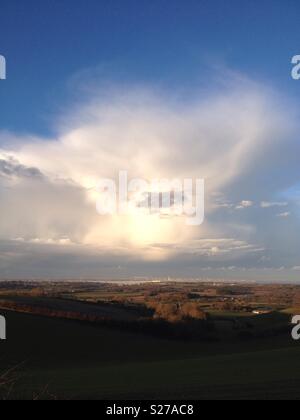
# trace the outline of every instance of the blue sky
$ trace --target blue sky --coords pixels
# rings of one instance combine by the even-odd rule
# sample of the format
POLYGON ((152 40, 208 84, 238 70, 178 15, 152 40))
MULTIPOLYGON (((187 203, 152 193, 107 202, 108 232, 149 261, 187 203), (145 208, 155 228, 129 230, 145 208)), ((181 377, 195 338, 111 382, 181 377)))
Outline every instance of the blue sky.
POLYGON ((1 0, 0 27, 0 53, 7 59, 7 80, 0 83, 0 277, 104 277, 161 276, 267 280, 298 280, 300 269, 300 222, 299 113, 300 83, 291 78, 292 56, 300 54, 299 1, 293 0, 53 0, 1 0), (102 220, 96 212, 94 187, 101 177, 112 177, 120 170, 129 169, 134 177, 153 178, 158 174, 167 177, 204 177, 207 181, 206 222, 198 229, 186 229, 176 220, 156 222, 152 220, 102 220))
POLYGON ((300 6, 298 0, 264 0, 260 1, 238 0, 152 0, 92 0, 36 1, 2 0, 1 5, 0 25, 1 31, 0 51, 8 60, 8 81, 1 85, 1 127, 25 132, 34 131, 44 135, 50 133, 52 120, 58 113, 62 104, 72 97, 77 87, 68 83, 74 75, 86 69, 100 68, 103 76, 122 81, 149 82, 171 89, 179 85, 185 90, 196 82, 209 84, 211 68, 225 65, 246 73, 250 76, 271 82, 295 96, 300 93, 300 88, 290 78, 290 59, 299 50, 299 18, 300 6))

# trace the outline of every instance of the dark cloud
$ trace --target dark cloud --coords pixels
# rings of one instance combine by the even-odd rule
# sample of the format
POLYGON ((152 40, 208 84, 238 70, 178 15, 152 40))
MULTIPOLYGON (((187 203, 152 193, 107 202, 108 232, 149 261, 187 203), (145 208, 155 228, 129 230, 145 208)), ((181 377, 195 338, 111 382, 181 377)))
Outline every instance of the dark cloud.
POLYGON ((36 168, 32 167, 27 167, 19 163, 19 162, 12 158, 7 158, 9 159, 0 159, 0 176, 10 178, 16 177, 17 178, 21 178, 40 179, 38 180, 44 179, 44 176, 40 170, 36 168))

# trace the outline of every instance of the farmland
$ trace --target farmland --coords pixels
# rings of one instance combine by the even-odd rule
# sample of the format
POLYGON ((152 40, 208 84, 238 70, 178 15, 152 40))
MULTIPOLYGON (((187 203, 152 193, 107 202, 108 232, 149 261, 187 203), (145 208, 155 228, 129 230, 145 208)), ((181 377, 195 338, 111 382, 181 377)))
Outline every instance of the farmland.
POLYGON ((33 284, 24 288, 4 285, 1 290, 1 305, 15 305, 8 309, 0 309, 7 320, 8 330, 8 340, 0 343, 1 358, 0 367, 2 374, 10 369, 8 383, 0 387, 2 398, 41 399, 101 399, 140 398, 221 399, 298 398, 300 379, 299 344, 291 339, 290 314, 297 310, 298 299, 296 286, 285 288, 278 287, 276 294, 271 286, 223 287, 211 285, 139 285, 135 286, 105 285, 61 285, 57 287, 47 284, 33 284), (160 304, 189 301, 199 303, 207 318, 198 320, 187 317, 183 320, 158 320, 153 303, 153 295, 160 304), (209 333, 194 334, 196 328, 205 323, 210 325, 209 333), (173 334, 183 324, 188 333, 184 337, 173 334), (162 328, 161 322, 171 325, 164 335, 155 330, 162 328), (264 312, 259 315, 252 313, 256 309, 264 312), (92 316, 83 319, 83 312, 92 316), (230 303, 230 307, 220 307, 225 303, 230 303), (270 288, 273 296, 267 299, 270 288), (112 324, 107 319, 114 320, 112 324))

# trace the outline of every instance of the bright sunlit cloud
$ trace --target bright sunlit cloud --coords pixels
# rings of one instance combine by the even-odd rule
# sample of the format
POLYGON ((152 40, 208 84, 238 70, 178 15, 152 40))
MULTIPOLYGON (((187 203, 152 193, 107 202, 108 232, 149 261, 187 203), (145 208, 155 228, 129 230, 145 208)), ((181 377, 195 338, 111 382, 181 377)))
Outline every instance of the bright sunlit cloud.
MULTIPOLYGON (((231 80, 228 88, 224 88, 218 93, 202 95, 182 103, 150 89, 114 89, 110 95, 96 94, 88 103, 67 112, 60 120, 57 137, 50 140, 31 136, 21 137, 11 133, 1 133, 0 178, 1 185, 0 240, 18 243, 18 249, 26 244, 64 248, 85 247, 85 254, 104 253, 117 260, 118 256, 129 262, 136 259, 144 261, 167 261, 191 259, 200 267, 206 260, 227 261, 232 266, 232 259, 242 264, 261 265, 263 254, 268 252, 276 259, 278 251, 273 249, 275 232, 280 238, 278 247, 285 247, 288 242, 298 243, 295 232, 300 220, 291 216, 294 203, 280 201, 277 197, 300 180, 300 168, 294 157, 299 155, 300 147, 294 136, 297 121, 280 102, 277 95, 255 83, 240 83, 231 80), (141 213, 127 216, 100 216, 95 209, 98 196, 96 188, 100 178, 116 178, 120 170, 127 170, 130 176, 146 179, 163 178, 204 178, 206 182, 206 221, 201 227, 187 227, 180 217, 160 217, 141 213), (281 219, 294 225, 283 233, 281 219), (264 233, 260 228, 264 223, 264 233)), ((292 268, 298 261, 287 261, 292 268)))

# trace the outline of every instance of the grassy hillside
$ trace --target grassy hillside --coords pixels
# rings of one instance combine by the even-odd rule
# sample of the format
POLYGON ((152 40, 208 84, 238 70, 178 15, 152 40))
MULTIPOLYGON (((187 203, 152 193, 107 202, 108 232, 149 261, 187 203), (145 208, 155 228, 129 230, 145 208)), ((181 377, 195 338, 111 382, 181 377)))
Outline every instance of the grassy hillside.
POLYGON ((113 398, 253 398, 298 398, 298 391, 300 383, 300 344, 292 342, 289 335, 255 341, 228 343, 189 343, 170 341, 110 330, 76 322, 44 318, 36 316, 7 312, 8 334, 8 342, 0 342, 0 368, 3 372, 10 366, 18 366, 14 374, 14 386, 10 391, 2 389, 3 396, 11 398, 113 398))

